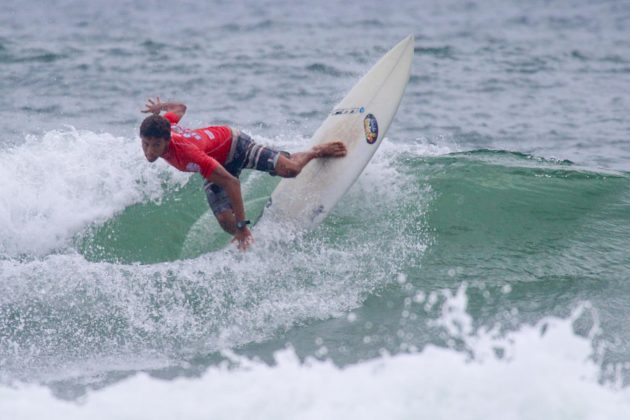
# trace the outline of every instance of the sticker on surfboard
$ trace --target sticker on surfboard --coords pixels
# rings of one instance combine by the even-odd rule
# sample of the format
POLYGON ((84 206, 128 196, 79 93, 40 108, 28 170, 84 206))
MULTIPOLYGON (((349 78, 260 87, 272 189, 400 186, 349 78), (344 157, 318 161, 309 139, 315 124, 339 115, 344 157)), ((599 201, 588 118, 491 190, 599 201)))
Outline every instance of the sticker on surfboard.
POLYGON ((368 114, 364 120, 364 127, 366 139, 367 143, 371 144, 375 143, 378 137, 378 124, 376 119, 373 114, 368 114))
POLYGON ((340 108, 334 109, 331 113, 331 115, 343 115, 359 113, 364 113, 366 108, 362 107, 357 107, 359 108, 340 108))

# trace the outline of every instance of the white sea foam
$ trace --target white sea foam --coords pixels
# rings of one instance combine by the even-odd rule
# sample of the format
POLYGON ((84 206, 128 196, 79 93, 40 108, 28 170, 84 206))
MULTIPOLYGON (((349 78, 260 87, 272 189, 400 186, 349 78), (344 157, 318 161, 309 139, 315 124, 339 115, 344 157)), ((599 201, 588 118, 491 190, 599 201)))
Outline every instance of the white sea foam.
MULTIPOLYGON (((599 367, 593 358, 591 340, 573 333, 573 321, 587 309, 580 307, 567 319, 547 318, 532 326, 525 326, 503 338, 484 332, 476 333, 472 353, 484 353, 485 357, 470 357, 470 353, 429 346, 417 353, 381 357, 341 368, 328 361, 308 360, 301 362, 291 348, 276 353, 276 364, 272 366, 229 354, 238 367, 217 366, 210 368, 199 378, 183 378, 167 381, 141 374, 104 389, 91 392, 79 402, 58 401, 45 387, 32 385, 0 386, 0 417, 15 420, 43 418, 54 419, 184 419, 409 419, 563 419, 622 420, 630 410, 630 389, 598 383, 599 367), (489 356, 486 350, 499 347, 505 349, 505 357, 489 356)), ((447 330, 467 302, 462 289, 455 295, 446 294, 443 321, 447 330)), ((467 327, 455 334, 473 337, 467 327)))
POLYGON ((39 322, 46 324, 50 321, 48 311, 67 322, 51 324, 48 334, 16 335, 5 340, 9 345, 0 355, 0 362, 12 377, 49 381, 73 379, 83 374, 76 369, 82 360, 103 358, 103 362, 95 362, 91 374, 105 373, 113 369, 106 361, 111 353, 118 353, 123 360, 127 353, 147 352, 167 353, 184 345, 194 352, 199 345, 205 351, 213 351, 267 339, 280 329, 286 329, 306 319, 323 319, 360 307, 363 295, 396 280, 389 274, 397 264, 396 257, 387 262, 370 260, 371 248, 367 245, 351 252, 343 248, 297 240, 289 251, 272 236, 260 234, 253 249, 244 256, 232 249, 201 256, 195 259, 148 265, 129 265, 87 262, 81 255, 52 255, 38 260, 23 262, 11 260, 0 261, 0 270, 3 274, 0 303, 30 311, 29 317, 33 317, 32 301, 43 301, 46 309, 39 322), (98 325, 109 326, 113 323, 123 328, 105 335, 98 325), (73 336, 77 343, 59 340, 59 336, 73 336), (77 329, 75 322, 80 319, 90 319, 77 329))
POLYGON ((69 128, 63 131, 51 131, 40 137, 30 136, 19 146, 3 151, 0 155, 0 255, 12 257, 20 255, 42 256, 56 249, 65 247, 73 236, 89 225, 105 221, 126 207, 144 200, 158 200, 164 193, 163 183, 174 186, 183 185, 190 175, 166 169, 164 164, 147 164, 137 140, 69 128))

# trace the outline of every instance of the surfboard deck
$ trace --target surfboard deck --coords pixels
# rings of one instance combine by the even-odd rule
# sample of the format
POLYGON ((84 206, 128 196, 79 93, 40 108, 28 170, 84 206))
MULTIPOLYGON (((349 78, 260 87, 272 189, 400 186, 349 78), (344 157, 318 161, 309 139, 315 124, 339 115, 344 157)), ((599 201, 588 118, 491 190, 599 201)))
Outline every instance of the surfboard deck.
POLYGON ((397 111, 409 79, 414 50, 414 36, 409 35, 390 50, 368 71, 332 111, 312 137, 311 146, 340 139, 346 145, 348 152, 344 158, 316 159, 309 163, 295 179, 282 179, 272 194, 264 212, 261 223, 267 220, 291 224, 300 229, 307 230, 313 229, 324 220, 339 200, 355 182, 380 145, 397 111))

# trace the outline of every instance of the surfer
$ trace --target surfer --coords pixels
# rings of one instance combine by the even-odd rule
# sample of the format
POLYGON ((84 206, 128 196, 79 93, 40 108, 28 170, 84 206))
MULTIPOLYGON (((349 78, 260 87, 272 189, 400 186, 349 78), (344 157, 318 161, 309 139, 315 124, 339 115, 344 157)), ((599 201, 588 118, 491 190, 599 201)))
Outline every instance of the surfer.
POLYGON ((152 114, 144 119, 140 127, 140 135, 145 156, 150 163, 161 157, 178 170, 186 172, 199 172, 205 180, 204 187, 208 203, 223 230, 233 235, 239 249, 245 251, 253 241, 246 216, 238 177, 243 169, 254 169, 287 178, 296 177, 308 162, 316 158, 343 157, 347 151, 345 145, 338 141, 317 145, 306 151, 292 154, 275 150, 255 143, 247 134, 228 126, 212 126, 196 129, 181 128, 179 122, 188 108, 183 103, 171 102, 161 102, 159 97, 155 100, 149 99, 143 112, 152 114))

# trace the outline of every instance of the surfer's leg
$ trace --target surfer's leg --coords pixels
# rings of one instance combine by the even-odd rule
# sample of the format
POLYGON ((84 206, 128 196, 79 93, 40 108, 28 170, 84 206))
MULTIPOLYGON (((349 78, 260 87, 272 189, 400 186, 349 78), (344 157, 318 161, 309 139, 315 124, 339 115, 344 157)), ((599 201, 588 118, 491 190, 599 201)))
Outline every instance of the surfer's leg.
POLYGON ((347 152, 345 145, 339 141, 317 145, 307 151, 291 154, 290 156, 280 155, 276 163, 274 173, 282 177, 289 178, 297 176, 306 165, 313 159, 318 158, 341 157, 345 156, 347 152))
POLYGON ((236 150, 234 154, 234 158, 225 166, 228 171, 239 173, 243 169, 254 169, 287 178, 291 178, 297 176, 305 165, 313 159, 318 158, 343 157, 347 152, 346 146, 342 142, 338 141, 320 144, 313 147, 308 151, 291 154, 263 146, 254 142, 249 136, 241 132, 237 139, 236 150))

